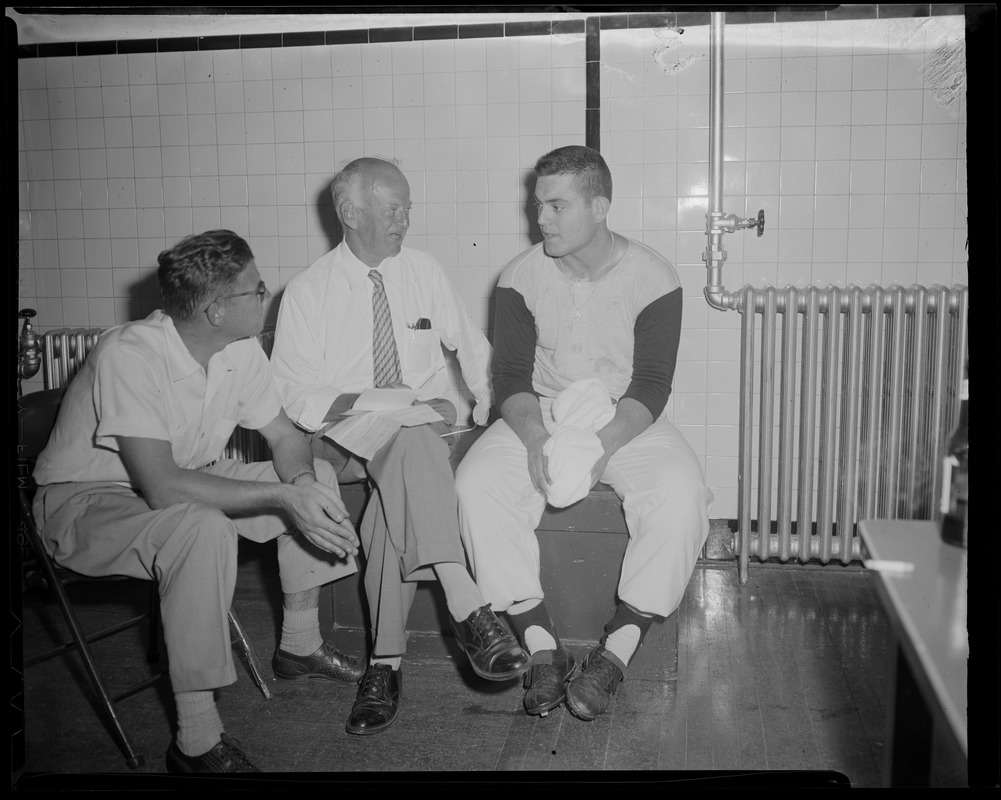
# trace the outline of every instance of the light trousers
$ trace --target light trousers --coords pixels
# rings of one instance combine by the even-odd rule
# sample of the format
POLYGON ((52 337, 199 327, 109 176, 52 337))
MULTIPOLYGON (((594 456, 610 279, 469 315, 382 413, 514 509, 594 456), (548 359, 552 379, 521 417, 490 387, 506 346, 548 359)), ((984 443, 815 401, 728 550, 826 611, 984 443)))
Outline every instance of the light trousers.
MULTIPOLYGON (((133 489, 109 483, 66 483, 39 487, 34 509, 44 543, 58 565, 90 577, 120 575, 158 581, 163 631, 169 659, 169 672, 174 693, 207 690, 236 682, 228 617, 236 584, 238 536, 262 543, 276 539, 282 592, 292 594, 312 589, 358 571, 352 556, 344 559, 322 551, 300 535, 288 535, 292 522, 281 512, 229 517, 215 507, 185 502, 155 511, 133 489)), ((222 459, 203 471, 231 479, 279 482, 271 462, 246 463, 222 459)), ((318 479, 335 486, 335 478, 330 465, 318 459, 315 463, 318 479)))
POLYGON ((403 428, 369 460, 362 461, 319 434, 311 437, 314 455, 329 460, 343 483, 368 478, 371 490, 358 530, 365 558, 364 585, 373 631, 373 657, 401 656, 406 650, 406 624, 419 581, 437 579, 431 565, 439 563, 466 563, 458 528, 457 503, 449 447, 440 435, 448 426, 436 423, 403 428))
MULTIPOLYGON (((610 485, 622 501, 629 538, 624 554, 618 586, 618 598, 643 613, 667 616, 677 609, 709 531, 709 512, 713 496, 704 479, 699 461, 678 430, 662 417, 612 455, 600 480, 610 485)), ((545 496, 534 487, 529 476, 526 448, 507 423, 499 419, 474 443, 456 471, 456 482, 462 538, 478 587, 495 611, 506 611, 514 604, 545 597, 540 580, 539 544, 535 532, 546 506, 545 496)))

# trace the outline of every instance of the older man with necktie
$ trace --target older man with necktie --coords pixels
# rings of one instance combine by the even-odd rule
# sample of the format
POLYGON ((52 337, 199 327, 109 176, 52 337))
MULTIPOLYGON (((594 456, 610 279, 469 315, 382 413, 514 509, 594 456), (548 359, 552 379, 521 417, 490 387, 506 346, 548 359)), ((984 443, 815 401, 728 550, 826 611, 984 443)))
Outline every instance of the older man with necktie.
POLYGON ((489 680, 514 680, 529 668, 528 656, 489 608, 468 571, 458 528, 457 504, 447 442, 441 436, 456 419, 455 407, 442 396, 449 390, 448 370, 441 345, 456 352, 465 382, 475 399, 474 422, 485 425, 491 403, 490 346, 482 332, 473 326, 459 296, 439 263, 429 254, 403 247, 411 207, 409 183, 395 164, 379 158, 360 158, 347 165, 332 181, 330 191, 345 240, 287 283, 279 313, 271 365, 288 414, 310 437, 314 454, 332 463, 341 483, 368 479, 373 490, 358 531, 367 560, 364 583, 374 635, 371 658, 345 729, 352 734, 373 734, 385 729, 397 719, 402 685, 401 659, 405 651, 407 618, 419 580, 439 580, 443 589, 454 629, 477 674, 489 680), (342 418, 366 388, 407 386, 441 415, 445 422, 405 427, 367 460, 334 443, 322 433, 342 418))

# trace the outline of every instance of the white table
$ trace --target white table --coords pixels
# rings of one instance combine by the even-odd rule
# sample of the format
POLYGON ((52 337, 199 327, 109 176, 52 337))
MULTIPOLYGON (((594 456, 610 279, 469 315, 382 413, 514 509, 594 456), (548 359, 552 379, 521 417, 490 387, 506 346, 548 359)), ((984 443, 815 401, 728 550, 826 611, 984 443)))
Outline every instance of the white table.
POLYGON ((968 743, 967 732, 967 672, 969 653, 967 629, 967 551, 942 542, 936 522, 869 520, 860 522, 859 530, 868 559, 914 564, 913 572, 877 571, 877 588, 888 615, 892 633, 891 678, 884 778, 888 786, 928 786, 933 764, 932 740, 944 743, 953 761, 959 764, 960 780, 965 783, 967 776, 968 743))

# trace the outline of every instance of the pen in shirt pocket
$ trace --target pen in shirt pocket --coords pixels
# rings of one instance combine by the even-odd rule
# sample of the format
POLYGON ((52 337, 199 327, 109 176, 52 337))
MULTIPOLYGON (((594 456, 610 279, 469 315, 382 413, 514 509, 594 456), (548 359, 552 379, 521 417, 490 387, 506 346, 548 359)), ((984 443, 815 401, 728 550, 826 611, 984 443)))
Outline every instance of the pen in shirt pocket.
POLYGON ((416 330, 430 330, 431 326, 430 319, 422 317, 415 322, 407 326, 412 330, 412 339, 416 339, 416 330))

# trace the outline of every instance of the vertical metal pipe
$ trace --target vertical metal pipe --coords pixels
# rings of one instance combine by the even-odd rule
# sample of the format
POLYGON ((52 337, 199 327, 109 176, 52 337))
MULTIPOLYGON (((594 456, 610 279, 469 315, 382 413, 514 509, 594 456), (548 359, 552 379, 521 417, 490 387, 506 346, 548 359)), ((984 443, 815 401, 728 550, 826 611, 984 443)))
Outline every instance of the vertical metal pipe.
POLYGON ((752 432, 753 426, 753 378, 755 323, 755 290, 750 286, 745 286, 741 293, 741 351, 740 374, 738 485, 738 571, 741 584, 746 583, 751 541, 752 432))
POLYGON ((721 12, 710 12, 710 143, 708 211, 706 219, 707 245, 704 257, 707 269, 707 284, 704 290, 707 301, 713 307, 723 310, 733 307, 735 300, 723 287, 721 274, 725 254, 722 247, 723 231, 713 223, 722 215, 723 186, 724 34, 725 14, 721 12))
MULTIPOLYGON (((710 82, 711 86, 710 115, 709 214, 722 212, 723 182, 723 108, 724 83, 723 79, 724 61, 724 13, 713 11, 710 15, 710 82)), ((710 237, 717 236, 717 243, 722 237, 722 231, 716 230, 711 232, 710 237)))

